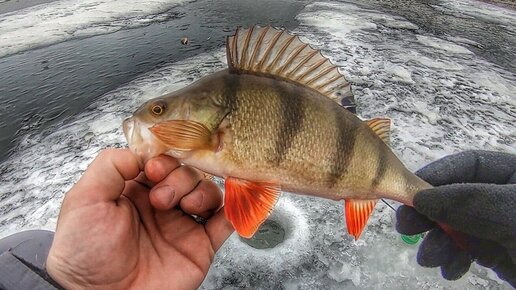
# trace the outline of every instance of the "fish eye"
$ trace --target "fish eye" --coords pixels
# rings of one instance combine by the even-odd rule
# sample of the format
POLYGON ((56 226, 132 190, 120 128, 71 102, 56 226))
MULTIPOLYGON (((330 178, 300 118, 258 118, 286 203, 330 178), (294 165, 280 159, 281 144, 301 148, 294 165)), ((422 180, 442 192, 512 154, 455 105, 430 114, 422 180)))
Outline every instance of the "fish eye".
POLYGON ((162 101, 159 101, 151 105, 150 109, 153 115, 158 116, 162 115, 164 112, 166 108, 166 103, 162 101))

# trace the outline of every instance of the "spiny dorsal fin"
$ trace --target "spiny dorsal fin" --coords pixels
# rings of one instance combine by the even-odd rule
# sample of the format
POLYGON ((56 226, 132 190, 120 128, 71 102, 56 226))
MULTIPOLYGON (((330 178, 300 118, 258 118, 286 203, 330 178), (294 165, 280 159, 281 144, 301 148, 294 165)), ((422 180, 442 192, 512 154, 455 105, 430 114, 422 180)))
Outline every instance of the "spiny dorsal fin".
POLYGON ((375 119, 365 120, 367 124, 377 135, 379 137, 388 145, 390 146, 390 132, 391 120, 388 118, 373 118, 375 119))
POLYGON ((270 26, 264 27, 255 26, 247 29, 238 28, 233 36, 228 37, 226 44, 226 52, 229 69, 234 72, 255 74, 278 78, 301 84, 311 88, 332 99, 342 106, 354 113, 356 107, 349 83, 333 64, 317 50, 302 42, 298 36, 292 35, 285 31, 274 28, 270 26))

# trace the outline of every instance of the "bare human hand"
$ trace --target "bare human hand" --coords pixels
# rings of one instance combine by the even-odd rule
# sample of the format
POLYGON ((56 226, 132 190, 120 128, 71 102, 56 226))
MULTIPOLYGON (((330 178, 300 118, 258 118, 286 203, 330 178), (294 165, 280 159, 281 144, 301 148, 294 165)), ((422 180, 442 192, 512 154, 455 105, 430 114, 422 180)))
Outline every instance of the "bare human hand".
POLYGON ((215 253, 233 231, 231 224, 225 220, 222 208, 223 199, 222 193, 214 183, 202 178, 201 174, 190 167, 182 166, 175 159, 161 155, 147 162, 144 174, 139 167, 135 156, 127 149, 109 149, 100 153, 77 183, 66 195, 61 208, 54 240, 47 261, 47 271, 54 280, 67 289, 194 289, 200 285, 207 273, 215 253), (208 219, 205 224, 197 223, 192 215, 208 219))

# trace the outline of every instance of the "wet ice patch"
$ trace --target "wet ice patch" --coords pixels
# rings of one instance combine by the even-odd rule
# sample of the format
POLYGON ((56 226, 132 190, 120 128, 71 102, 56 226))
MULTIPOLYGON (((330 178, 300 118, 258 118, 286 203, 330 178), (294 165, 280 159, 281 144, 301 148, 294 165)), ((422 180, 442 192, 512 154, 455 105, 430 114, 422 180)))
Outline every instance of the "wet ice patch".
POLYGON ((147 1, 135 0, 60 0, 23 9, 0 15, 0 57, 18 52, 67 40, 72 38, 92 36, 114 32, 122 29, 147 25, 152 22, 163 21, 174 15, 173 11, 168 11, 178 5, 191 0, 151 0, 147 1))

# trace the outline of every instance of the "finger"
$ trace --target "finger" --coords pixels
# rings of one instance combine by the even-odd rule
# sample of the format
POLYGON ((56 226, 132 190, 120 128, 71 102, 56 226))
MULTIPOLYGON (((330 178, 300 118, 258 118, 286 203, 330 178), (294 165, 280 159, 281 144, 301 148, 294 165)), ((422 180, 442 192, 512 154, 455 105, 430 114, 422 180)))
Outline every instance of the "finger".
POLYGON ((204 218, 210 218, 216 211, 222 207, 223 203, 223 196, 222 192, 217 185, 213 182, 203 179, 197 186, 194 190, 181 199, 179 204, 182 210, 189 214, 194 215, 200 216, 204 218))
POLYGON ((396 210, 396 229, 399 233, 407 235, 413 235, 428 231, 437 225, 423 215, 419 213, 413 208, 409 206, 403 205, 396 210))
POLYGON ((443 158, 433 162, 417 171, 416 174, 426 181, 435 186, 447 184, 460 183, 486 183, 507 184, 516 172, 516 155, 507 153, 478 150, 471 150, 447 156, 443 158))
POLYGON ((514 209, 516 206, 516 185, 471 184, 455 184, 453 185, 446 185, 424 190, 416 194, 413 201, 416 210, 433 220, 446 223, 455 229, 460 229, 461 232, 481 238, 487 237, 503 245, 511 246, 509 242, 514 240, 516 233, 514 223, 514 209))
POLYGON ((452 239, 448 236, 441 230, 441 229, 437 228, 430 231, 425 237, 419 248, 417 255, 417 261, 421 266, 426 267, 435 267, 443 265, 447 263, 450 256, 453 256, 456 250, 457 250, 452 239))
POLYGON ((119 198, 125 186, 125 181, 133 179, 140 173, 140 169, 138 165, 138 161, 134 154, 128 149, 106 149, 101 152, 90 165, 77 183, 70 191, 67 195, 68 199, 77 200, 81 205, 105 201, 114 201, 119 198))
POLYGON ((180 164, 178 160, 166 155, 160 155, 151 159, 146 163, 145 167, 145 171, 146 175, 151 182, 157 183, 163 180, 174 170, 180 166, 180 164))
POLYGON ((489 239, 490 237, 486 236, 485 238, 477 238, 471 235, 468 241, 468 250, 475 259, 477 259, 477 263, 485 267, 491 268, 498 264, 508 253, 508 249, 502 246, 496 242, 489 239))
POLYGON ((463 251, 457 251, 453 256, 449 257, 449 262, 441 266, 441 274, 445 279, 450 280, 456 280, 462 277, 466 273, 467 273, 470 267, 472 261, 471 257, 467 252, 463 251))
POLYGON ((132 181, 128 181, 122 195, 131 201, 137 211, 137 215, 134 217, 143 221, 145 227, 148 229, 153 227, 154 223, 152 223, 153 219, 153 211, 151 206, 149 200, 148 194, 149 190, 145 185, 134 180, 132 181))
POLYGON ((174 170, 162 181, 157 184, 150 192, 150 201, 152 206, 161 210, 167 210, 177 206, 182 198, 193 190, 201 180, 199 173, 189 166, 181 166, 174 170))
POLYGON ((149 180, 146 175, 145 172, 140 172, 140 174, 134 179, 133 180, 141 185, 145 188, 149 190, 155 185, 155 183, 149 180))
POLYGON ((516 289, 516 271, 513 269, 516 269, 516 265, 512 260, 510 257, 506 256, 504 260, 499 263, 499 264, 492 268, 493 272, 494 270, 500 278, 506 281, 512 286, 516 289))
POLYGON ((234 232, 234 228, 230 222, 226 220, 224 213, 224 208, 222 208, 206 223, 205 228, 208 236, 211 242, 214 251, 217 251, 223 244, 230 235, 234 232))

